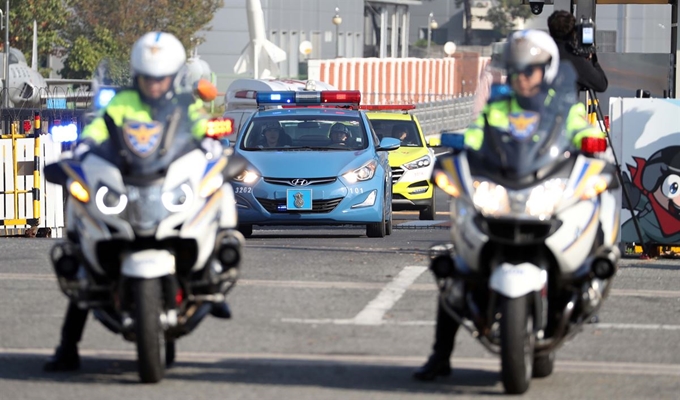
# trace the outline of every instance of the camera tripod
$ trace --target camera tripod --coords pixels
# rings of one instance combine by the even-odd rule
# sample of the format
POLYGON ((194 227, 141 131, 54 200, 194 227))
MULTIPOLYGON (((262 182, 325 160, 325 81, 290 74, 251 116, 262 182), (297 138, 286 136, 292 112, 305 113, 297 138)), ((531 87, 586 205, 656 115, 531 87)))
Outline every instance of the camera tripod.
POLYGON ((623 174, 623 170, 618 160, 607 124, 604 123, 604 117, 596 95, 593 89, 588 88, 586 91, 586 105, 589 97, 593 106, 594 106, 597 117, 602 123, 598 123, 606 135, 609 146, 611 149, 616 169, 617 169, 617 176, 626 202, 629 206, 633 223, 635 228, 643 251, 642 256, 643 258, 647 258, 651 254, 653 254, 645 241, 640 228, 637 216, 634 211, 627 188, 624 184, 623 174))

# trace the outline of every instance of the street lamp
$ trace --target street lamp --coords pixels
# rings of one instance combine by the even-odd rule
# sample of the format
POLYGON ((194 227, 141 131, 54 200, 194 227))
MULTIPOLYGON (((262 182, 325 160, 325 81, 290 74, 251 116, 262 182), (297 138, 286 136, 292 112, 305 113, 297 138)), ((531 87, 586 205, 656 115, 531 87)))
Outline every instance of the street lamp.
POLYGON ((438 27, 438 23, 434 20, 432 11, 428 17, 427 45, 427 56, 430 57, 430 50, 431 40, 432 30, 437 29, 438 27))
POLYGON ((335 14, 333 18, 332 19, 332 23, 335 25, 336 29, 336 58, 339 57, 339 51, 340 47, 339 42, 339 27, 342 22, 342 19, 339 14, 339 9, 337 6, 335 9, 335 14))

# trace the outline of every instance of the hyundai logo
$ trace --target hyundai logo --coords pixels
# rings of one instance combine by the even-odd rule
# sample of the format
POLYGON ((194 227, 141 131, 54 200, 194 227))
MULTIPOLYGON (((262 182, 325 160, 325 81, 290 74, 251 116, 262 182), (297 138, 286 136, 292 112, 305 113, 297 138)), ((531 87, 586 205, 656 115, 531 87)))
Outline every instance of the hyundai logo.
POLYGON ((296 186, 306 186, 310 184, 310 183, 307 179, 303 179, 299 178, 297 179, 293 179, 290 181, 291 185, 296 186))

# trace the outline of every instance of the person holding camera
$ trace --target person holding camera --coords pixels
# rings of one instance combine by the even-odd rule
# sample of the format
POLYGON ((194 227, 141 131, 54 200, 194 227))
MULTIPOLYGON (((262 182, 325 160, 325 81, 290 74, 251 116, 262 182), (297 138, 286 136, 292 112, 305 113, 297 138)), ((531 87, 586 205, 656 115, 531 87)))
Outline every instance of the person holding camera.
POLYGON ((608 80, 605 73, 598 62, 597 55, 594 51, 594 46, 592 47, 593 51, 585 51, 578 40, 576 19, 572 14, 565 10, 559 10, 554 12, 548 19, 548 24, 549 32, 556 43, 559 51, 560 59, 570 61, 576 71, 578 76, 577 80, 578 90, 584 90, 591 89, 596 92, 606 92, 608 85, 608 80))

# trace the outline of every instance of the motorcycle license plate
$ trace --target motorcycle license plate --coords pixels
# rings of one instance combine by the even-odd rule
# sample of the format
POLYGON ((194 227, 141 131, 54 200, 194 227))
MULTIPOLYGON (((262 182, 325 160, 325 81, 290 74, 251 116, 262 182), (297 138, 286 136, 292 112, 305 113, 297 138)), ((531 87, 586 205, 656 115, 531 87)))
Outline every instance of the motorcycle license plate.
POLYGON ((312 189, 287 189, 287 199, 286 204, 287 210, 291 211, 302 210, 312 210, 312 189))

